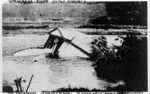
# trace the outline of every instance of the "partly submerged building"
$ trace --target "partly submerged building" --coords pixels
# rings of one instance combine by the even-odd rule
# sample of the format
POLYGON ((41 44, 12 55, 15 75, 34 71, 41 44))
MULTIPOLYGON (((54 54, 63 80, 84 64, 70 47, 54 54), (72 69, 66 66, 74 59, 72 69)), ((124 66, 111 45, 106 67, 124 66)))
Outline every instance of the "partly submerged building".
POLYGON ((52 30, 49 33, 49 37, 46 42, 44 46, 44 48, 47 48, 52 49, 52 54, 54 55, 58 55, 58 53, 61 57, 61 55, 66 56, 81 56, 85 57, 90 56, 90 53, 89 53, 91 49, 90 44, 90 43, 92 40, 92 38, 87 35, 84 34, 79 32, 74 29, 66 29, 60 28, 56 28, 52 30))

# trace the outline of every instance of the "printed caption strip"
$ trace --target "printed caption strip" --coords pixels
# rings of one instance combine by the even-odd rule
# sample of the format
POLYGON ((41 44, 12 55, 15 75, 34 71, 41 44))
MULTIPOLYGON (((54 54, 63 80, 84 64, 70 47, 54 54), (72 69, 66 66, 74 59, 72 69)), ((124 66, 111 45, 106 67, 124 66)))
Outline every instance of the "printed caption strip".
MULTIPOLYGON (((11 93, 12 94, 120 94, 121 93, 122 94, 122 92, 52 92, 48 91, 45 91, 41 92, 25 92, 11 93)), ((123 92, 123 94, 146 94, 143 92, 123 92)), ((2 93, 5 94, 11 94, 9 93, 2 93)))

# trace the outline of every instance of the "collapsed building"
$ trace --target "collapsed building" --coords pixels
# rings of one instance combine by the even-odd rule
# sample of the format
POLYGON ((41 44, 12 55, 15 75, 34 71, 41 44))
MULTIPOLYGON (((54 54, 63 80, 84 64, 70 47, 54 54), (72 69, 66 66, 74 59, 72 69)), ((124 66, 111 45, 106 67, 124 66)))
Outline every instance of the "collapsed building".
POLYGON ((76 29, 72 30, 60 28, 56 28, 54 29, 49 32, 49 36, 44 46, 44 48, 52 49, 52 53, 54 56, 57 55, 72 56, 70 55, 77 56, 85 56, 85 55, 89 57, 90 55, 90 53, 89 53, 91 49, 90 46, 90 41, 92 41, 92 38, 89 36, 75 30, 76 29))
POLYGON ((77 31, 77 30, 70 28, 65 29, 63 28, 56 28, 47 33, 50 35, 48 35, 46 40, 44 39, 46 42, 42 45, 44 46, 36 47, 32 47, 25 49, 20 50, 14 53, 13 56, 27 56, 38 55, 47 54, 45 55, 52 57, 50 58, 67 57, 82 57, 87 58, 91 56, 91 54, 90 54, 92 43, 91 45, 92 40, 93 40, 91 36, 87 35, 77 31))

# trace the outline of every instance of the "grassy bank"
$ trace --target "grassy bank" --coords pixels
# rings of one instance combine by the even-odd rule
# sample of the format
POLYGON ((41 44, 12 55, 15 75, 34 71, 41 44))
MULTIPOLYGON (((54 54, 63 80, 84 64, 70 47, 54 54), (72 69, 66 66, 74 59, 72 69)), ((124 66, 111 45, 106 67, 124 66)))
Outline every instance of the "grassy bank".
POLYGON ((75 17, 82 18, 89 18, 93 15, 97 14, 97 11, 99 14, 97 15, 104 15, 102 16, 106 15, 106 9, 104 4, 103 3, 93 4, 85 4, 77 3, 79 4, 73 3, 54 3, 56 4, 49 3, 45 3, 43 4, 29 4, 25 5, 15 4, 3 4, 2 11, 3 9, 3 15, 4 19, 6 17, 22 17, 26 19, 27 20, 36 20, 41 17, 51 17, 58 18, 56 17, 60 18, 67 17, 74 18, 72 17, 77 18, 75 17))

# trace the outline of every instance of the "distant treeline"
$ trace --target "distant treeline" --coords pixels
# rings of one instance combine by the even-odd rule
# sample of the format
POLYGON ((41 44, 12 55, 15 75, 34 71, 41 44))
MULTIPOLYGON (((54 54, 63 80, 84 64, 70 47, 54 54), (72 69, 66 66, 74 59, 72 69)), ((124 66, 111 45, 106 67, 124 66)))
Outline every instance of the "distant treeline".
POLYGON ((1 27, 5 30, 14 30, 27 29, 45 29, 50 27, 48 25, 44 25, 42 26, 24 26, 26 27, 20 26, 3 26, 1 27))
MULTIPOLYGON (((94 2, 95 3, 89 2, 92 4, 85 4, 79 3, 81 4, 67 3, 62 3, 50 4, 52 3, 38 4, 21 5, 9 4, 4 4, 2 9, 3 11, 3 18, 15 18, 20 17, 26 19, 24 20, 36 21, 40 18, 49 17, 55 17, 60 18, 65 17, 73 19, 83 18, 87 18, 89 20, 84 24, 88 25, 91 24, 96 26, 104 24, 106 25, 104 26, 109 28, 108 25, 108 24, 121 25, 134 25, 147 26, 147 2, 145 1, 141 1, 137 2, 100 2, 102 3, 94 2)), ((81 20, 78 21, 82 22, 81 20)), ((118 28, 120 27, 115 27, 118 28)))
MULTIPOLYGON (((147 29, 147 27, 145 26, 140 26, 126 25, 122 26, 124 25, 107 25, 104 24, 100 25, 82 25, 76 28, 88 28, 103 29, 107 29, 105 30, 110 29, 147 29)), ((43 29, 52 28, 48 25, 36 26, 16 26, 18 25, 11 26, 5 25, 1 27, 3 28, 1 29, 8 30, 13 30, 28 29, 43 29)), ((56 27, 58 26, 53 26, 56 27)))
POLYGON ((122 25, 134 25, 147 26, 147 2, 106 2, 105 4, 106 6, 107 16, 103 16, 92 19, 90 22, 95 25, 102 24, 107 24, 105 25, 109 24, 122 25))
POLYGON ((104 24, 94 25, 90 24, 88 25, 84 25, 77 27, 80 28, 90 28, 103 29, 147 29, 147 27, 145 26, 129 25, 122 25, 108 24, 104 24))

